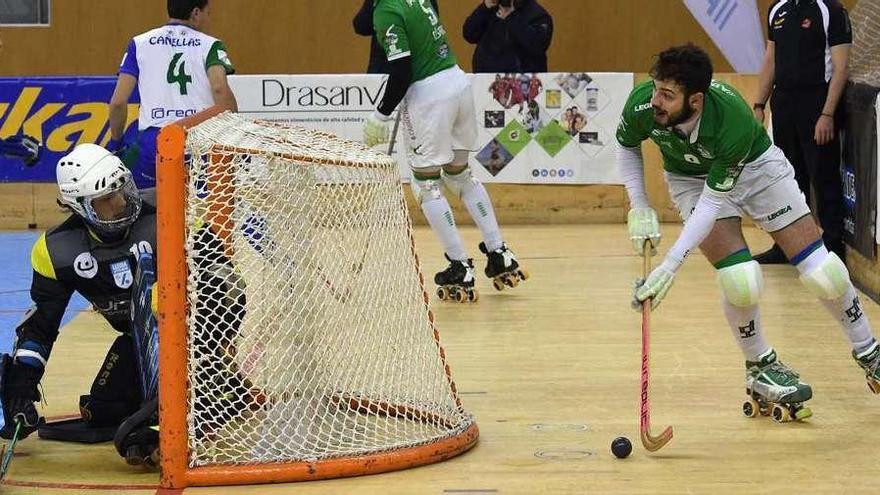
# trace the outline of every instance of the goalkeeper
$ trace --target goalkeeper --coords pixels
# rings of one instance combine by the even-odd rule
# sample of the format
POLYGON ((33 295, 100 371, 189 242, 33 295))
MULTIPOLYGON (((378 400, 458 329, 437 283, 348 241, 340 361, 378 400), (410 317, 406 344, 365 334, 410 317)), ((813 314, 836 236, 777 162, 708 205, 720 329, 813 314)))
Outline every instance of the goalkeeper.
POLYGON ((499 283, 513 286, 525 278, 517 260, 505 244, 486 189, 469 168, 469 153, 474 147, 477 136, 475 110, 470 82, 458 65, 449 45, 445 30, 428 0, 375 0, 373 17, 373 29, 387 57, 389 76, 383 98, 375 112, 365 121, 364 134, 366 144, 371 147, 388 141, 388 124, 395 109, 403 101, 402 118, 407 137, 407 150, 412 172, 411 187, 430 225, 441 241, 450 266, 435 275, 435 283, 443 289, 442 294, 465 294, 469 300, 475 300, 473 262, 463 244, 454 220, 451 208, 442 190, 443 186, 462 200, 481 232, 483 239, 479 249, 487 255, 486 276, 496 280, 496 288, 503 288, 499 283))
MULTIPOLYGON (((141 255, 156 254, 156 210, 151 196, 140 195, 130 172, 116 156, 95 144, 81 144, 59 161, 56 170, 61 202, 74 212, 65 222, 41 235, 34 245, 31 256, 33 271, 31 298, 35 304, 16 329, 17 334, 12 356, 4 356, 0 368, 4 368, 1 394, 5 423, 0 436, 10 438, 20 422, 22 439, 36 430, 42 421, 34 403, 40 400, 38 387, 57 337, 62 316, 74 291, 82 294, 119 334, 111 346, 88 394, 80 397, 79 404, 83 420, 89 428, 115 427, 131 416, 143 418, 143 424, 125 423, 127 430, 117 434, 117 448, 130 464, 151 463, 158 444, 158 434, 151 427, 156 421, 155 411, 143 411, 144 404, 150 400, 141 392, 142 372, 138 363, 147 361, 138 355, 132 335, 154 331, 149 328, 134 328, 132 314, 143 304, 133 292, 135 265, 141 255)), ((246 395, 250 385, 233 370, 228 358, 229 349, 221 350, 195 342, 196 354, 213 368, 210 372, 216 375, 228 374, 229 390, 224 391, 229 397, 246 395)), ((199 230, 195 243, 198 252, 218 241, 205 227, 199 230)), ((236 332, 238 322, 230 320, 225 312, 213 308, 211 319, 225 319, 226 325, 218 325, 227 333, 236 332)), ((205 276, 197 282, 203 291, 219 291, 224 283, 205 276)), ((210 264, 219 264, 225 260, 209 259, 210 264)), ((242 294, 234 303, 244 305, 242 294)), ((200 306, 196 311, 211 311, 200 306)), ((156 349, 140 350, 155 353, 156 349)), ((226 334, 225 341, 234 340, 226 334)))
POLYGON ((635 86, 626 103, 617 132, 619 165, 632 207, 628 216, 629 237, 640 254, 649 240, 654 248, 660 240, 659 224, 645 192, 640 144, 650 137, 661 149, 670 194, 686 224, 663 261, 635 290, 635 303, 661 303, 689 252, 698 247, 717 270, 725 317, 746 361, 747 387, 772 402, 800 403, 812 397, 811 387, 800 379, 797 373, 777 360, 777 353, 765 340, 758 305, 762 288, 761 266, 752 258, 741 231, 741 217, 746 214, 773 237, 796 269, 805 288, 815 295, 841 326, 853 350, 852 355, 864 371, 869 385, 875 393, 880 393, 880 349, 843 262, 826 248, 785 155, 771 143, 761 124, 754 119, 748 104, 731 86, 712 80, 712 66, 707 53, 692 44, 668 49, 659 55, 650 73, 653 80, 635 86))

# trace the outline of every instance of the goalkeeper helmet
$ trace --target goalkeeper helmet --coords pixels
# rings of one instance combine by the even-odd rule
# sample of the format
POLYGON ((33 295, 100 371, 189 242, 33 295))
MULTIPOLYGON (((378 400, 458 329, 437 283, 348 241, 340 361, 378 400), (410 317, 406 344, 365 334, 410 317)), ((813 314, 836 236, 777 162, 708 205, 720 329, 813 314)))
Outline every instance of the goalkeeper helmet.
POLYGON ((88 223, 100 237, 115 237, 123 233, 139 216, 142 206, 142 201, 130 171, 119 158, 100 146, 93 144, 80 144, 70 153, 59 160, 56 169, 56 177, 60 192, 60 202, 71 209, 88 223), (103 218, 95 208, 95 201, 107 198, 114 194, 121 194, 124 201, 124 206, 119 206, 110 218, 103 218))

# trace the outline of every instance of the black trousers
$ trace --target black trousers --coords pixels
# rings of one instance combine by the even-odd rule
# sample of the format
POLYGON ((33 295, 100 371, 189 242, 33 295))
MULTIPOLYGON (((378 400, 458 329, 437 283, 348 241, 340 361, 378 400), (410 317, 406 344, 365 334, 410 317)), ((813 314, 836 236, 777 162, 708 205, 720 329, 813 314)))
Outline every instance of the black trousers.
POLYGON ((828 90, 827 85, 793 90, 774 90, 771 103, 774 142, 781 149, 794 167, 796 179, 807 200, 808 205, 813 205, 811 194, 815 193, 815 208, 823 233, 823 241, 828 249, 844 258, 843 232, 844 208, 842 182, 840 170, 840 148, 839 129, 844 120, 839 109, 835 118, 834 138, 831 142, 821 146, 814 139, 816 124, 821 114, 828 90))
POLYGON ((127 335, 119 335, 111 346, 91 387, 90 394, 80 397, 80 410, 83 417, 91 426, 100 427, 117 425, 139 408, 142 400, 139 375, 136 358, 131 337, 127 335))

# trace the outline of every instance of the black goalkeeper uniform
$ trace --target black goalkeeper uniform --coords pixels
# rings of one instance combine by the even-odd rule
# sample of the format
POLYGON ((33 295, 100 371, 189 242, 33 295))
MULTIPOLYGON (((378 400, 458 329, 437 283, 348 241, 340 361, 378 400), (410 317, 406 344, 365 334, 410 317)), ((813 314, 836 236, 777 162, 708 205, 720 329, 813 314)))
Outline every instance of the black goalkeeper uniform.
MULTIPOLYGON (((138 256, 145 252, 152 253, 157 265, 155 197, 144 195, 140 217, 130 226, 125 239, 110 243, 101 241, 78 215, 72 215, 62 224, 39 237, 32 251, 33 278, 31 296, 36 306, 17 330, 19 342, 30 341, 38 343, 47 351, 47 358, 58 335, 61 319, 73 293, 80 292, 120 335, 112 345, 92 385, 90 394, 80 397, 80 407, 83 417, 93 426, 109 426, 117 424, 140 408, 143 401, 137 360, 132 339, 131 305, 132 291, 138 256)), ((225 391, 234 396, 244 394, 250 385, 228 365, 234 350, 232 346, 245 313, 246 300, 243 292, 230 290, 228 275, 213 272, 210 267, 232 266, 224 252, 222 242, 205 223, 195 232, 193 241, 194 263, 200 267, 194 289, 200 294, 191 310, 199 316, 194 320, 210 329, 194 333, 199 336, 191 343, 195 355, 199 356, 198 379, 207 383, 211 377, 225 376, 225 391), (227 347, 217 346, 217 342, 228 342, 227 347)), ((196 400, 208 400, 196 392, 196 400)))
POLYGON ((104 242, 93 233, 82 218, 74 214, 61 224, 40 236, 33 247, 31 256, 33 276, 30 294, 35 306, 17 330, 19 342, 30 341, 38 343, 47 351, 47 358, 58 335, 62 318, 73 292, 78 292, 105 318, 112 328, 121 333, 111 347, 92 385, 90 395, 81 397, 80 404, 84 417, 96 426, 105 426, 119 422, 139 407, 141 400, 139 377, 131 336, 131 295, 138 254, 145 252, 155 253, 156 239, 156 211, 154 197, 145 197, 139 218, 129 227, 126 237, 117 242, 104 242))

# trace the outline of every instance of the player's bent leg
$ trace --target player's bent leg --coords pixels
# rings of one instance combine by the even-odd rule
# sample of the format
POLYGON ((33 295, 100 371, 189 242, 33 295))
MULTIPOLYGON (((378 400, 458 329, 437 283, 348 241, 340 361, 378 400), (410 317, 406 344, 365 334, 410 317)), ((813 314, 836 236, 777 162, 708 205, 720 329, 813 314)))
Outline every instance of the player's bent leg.
POLYGON ((89 395, 80 396, 80 410, 83 418, 88 426, 96 428, 119 425, 128 416, 138 409, 142 400, 138 385, 139 380, 135 355, 131 337, 127 335, 120 335, 115 340, 108 351, 102 364, 92 384, 89 395))
POLYGON ((880 393, 880 352, 867 316, 863 311, 858 295, 852 283, 846 266, 836 253, 829 252, 818 236, 798 253, 791 257, 791 261, 799 271, 801 281, 807 289, 819 299, 831 315, 837 320, 851 344, 853 357, 865 373, 869 388, 875 393, 880 393))
POLYGON ((520 281, 528 279, 528 273, 522 269, 514 254, 504 243, 487 190, 480 180, 474 177, 468 163, 468 151, 455 151, 455 158, 452 164, 443 167, 442 179, 448 190, 462 200, 481 232, 483 239, 479 246, 480 251, 487 255, 487 264, 484 271, 487 277, 493 280, 494 287, 498 290, 502 290, 506 287, 516 287, 520 281))
POLYGON ((441 189, 441 167, 424 167, 413 170, 411 185, 415 196, 432 229, 439 238, 444 249, 444 254, 450 264, 447 268, 436 274, 434 280, 438 287, 437 293, 441 300, 450 300, 464 302, 477 300, 478 294, 474 286, 473 260, 468 257, 453 217, 451 208, 441 189))
POLYGON ((764 337, 758 302, 763 289, 763 279, 760 265, 752 259, 748 249, 741 249, 715 264, 722 295, 722 307, 733 336, 747 361, 755 361, 770 348, 764 337))
POLYGON ((481 232, 486 247, 491 251, 498 249, 502 246, 503 240, 490 198, 484 185, 478 179, 474 177, 470 168, 467 163, 467 152, 456 151, 455 156, 459 160, 443 168, 442 177, 443 182, 450 192, 462 200, 481 232))

